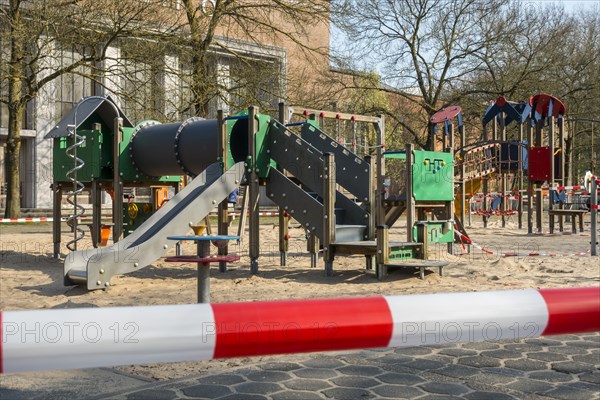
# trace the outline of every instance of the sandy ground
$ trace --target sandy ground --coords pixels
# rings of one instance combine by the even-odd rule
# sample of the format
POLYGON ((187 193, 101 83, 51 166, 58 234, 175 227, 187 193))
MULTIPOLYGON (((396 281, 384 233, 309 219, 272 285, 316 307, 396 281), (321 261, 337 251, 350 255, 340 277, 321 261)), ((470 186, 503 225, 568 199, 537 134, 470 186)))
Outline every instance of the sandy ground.
MULTIPOLYGON (((455 245, 455 255, 446 254, 445 246, 431 249, 430 258, 450 261, 442 278, 432 269, 422 281, 414 269, 392 270, 384 282, 376 281, 373 271, 365 270, 363 257, 338 257, 334 265, 335 277, 324 277, 322 264, 311 270, 303 230, 291 224, 290 252, 286 268, 279 266, 276 218, 262 218, 261 223, 261 253, 259 275, 250 275, 245 243, 231 248, 242 256, 240 262, 231 265, 227 273, 220 273, 215 265, 211 273, 211 297, 213 302, 222 302, 385 295, 458 291, 500 290, 522 288, 596 286, 600 284, 600 258, 588 256, 522 257, 503 257, 487 254, 474 247, 469 255, 460 245, 455 245)), ((62 261, 52 258, 51 224, 5 224, 0 227, 0 309, 8 310, 192 303, 196 301, 196 264, 177 264, 160 261, 133 274, 112 278, 110 290, 88 292, 83 288, 63 286, 62 261)), ((473 240, 496 253, 547 253, 570 254, 590 250, 589 222, 584 233, 575 235, 544 235, 528 236, 525 230, 518 230, 514 222, 510 220, 506 228, 501 228, 499 220, 493 218, 487 229, 483 229, 480 218, 474 219, 474 225, 467 229, 473 240)), ((155 379, 173 379, 204 371, 221 369, 269 359, 265 357, 250 359, 118 367, 123 372, 155 379)), ((391 230, 391 240, 403 240, 404 228, 401 223, 391 230)), ((195 244, 184 243, 184 254, 195 254, 195 244)), ((63 233, 64 243, 70 235, 63 233)))

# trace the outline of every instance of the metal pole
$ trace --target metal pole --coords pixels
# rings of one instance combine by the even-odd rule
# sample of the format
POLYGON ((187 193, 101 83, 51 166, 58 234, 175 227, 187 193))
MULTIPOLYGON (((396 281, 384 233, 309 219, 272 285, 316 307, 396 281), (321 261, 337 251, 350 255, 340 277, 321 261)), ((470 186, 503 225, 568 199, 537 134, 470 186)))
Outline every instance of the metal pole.
MULTIPOLYGON (((541 233, 543 229, 543 194, 541 190, 541 184, 536 184, 537 188, 540 189, 535 193, 536 203, 536 227, 537 231, 541 233)), ((543 120, 536 123, 535 130, 535 135, 536 147, 541 147, 542 145, 543 138, 542 134, 543 120)))
MULTIPOLYGON (((549 145, 551 154, 550 161, 550 166, 549 189, 549 214, 554 208, 554 197, 558 194, 555 189, 555 120, 553 116, 548 116, 549 134, 549 145)), ((552 233, 554 229, 554 219, 549 217, 549 232, 552 233)))
MULTIPOLYGON (((528 234, 533 234, 533 194, 534 186, 532 181, 530 177, 528 177, 528 186, 527 195, 528 197, 527 212, 528 234)), ((530 120, 527 133, 528 141, 527 149, 529 162, 530 162, 529 157, 530 150, 533 146, 534 128, 530 120)))
POLYGON ((458 127, 460 138, 460 149, 461 164, 460 181, 461 179, 460 217, 461 222, 464 226, 465 222, 465 218, 466 192, 465 177, 466 173, 465 154, 464 148, 466 145, 466 137, 464 128, 464 124, 458 127))
POLYGON ((590 205, 591 209, 591 256, 598 256, 598 235, 597 237, 598 229, 597 221, 598 217, 598 194, 599 184, 598 186, 599 178, 594 176, 592 180, 591 191, 590 205))
MULTIPOLYGON (((198 303, 210 303, 210 263, 197 262, 197 295, 198 303)), ((197 241, 197 254, 199 258, 208 258, 210 255, 210 241, 197 241)))
POLYGON ((258 113, 258 107, 252 106, 248 108, 248 149, 247 166, 246 171, 249 177, 248 181, 249 197, 249 243, 250 269, 252 274, 258 274, 258 260, 260 252, 260 243, 259 206, 259 180, 256 168, 256 153, 255 134, 257 130, 257 125, 256 116, 258 113))

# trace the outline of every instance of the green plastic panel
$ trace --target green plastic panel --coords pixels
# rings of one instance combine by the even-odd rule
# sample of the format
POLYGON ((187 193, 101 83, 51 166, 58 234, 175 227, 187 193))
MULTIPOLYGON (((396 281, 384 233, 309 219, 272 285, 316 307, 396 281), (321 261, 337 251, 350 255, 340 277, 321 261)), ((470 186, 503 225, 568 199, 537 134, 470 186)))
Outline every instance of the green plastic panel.
MULTIPOLYGON (((83 167, 77 171, 77 181, 88 182, 94 179, 104 179, 110 177, 112 170, 110 163, 110 146, 105 145, 106 135, 100 130, 78 130, 78 135, 82 136, 86 139, 77 149, 77 157, 84 161, 83 167)), ((68 137, 54 138, 53 157, 53 166, 54 180, 60 182, 68 182, 69 178, 66 173, 74 167, 74 161, 66 154, 66 150, 72 143, 72 138, 68 137)))
MULTIPOLYGON (((447 224, 443 222, 429 221, 427 225, 427 229, 428 239, 429 243, 452 243, 454 240, 454 229, 452 225, 448 231, 444 234, 444 225, 447 224)), ((413 234, 416 239, 417 236, 417 229, 416 225, 413 229, 413 234)))
POLYGON ((413 180, 413 196, 416 201, 452 201, 454 198, 454 172, 453 157, 452 153, 424 151, 414 151, 413 180))
POLYGON ((391 260, 398 261, 414 259, 416 257, 415 254, 414 249, 408 248, 410 249, 403 249, 391 251, 389 255, 389 259, 391 260))

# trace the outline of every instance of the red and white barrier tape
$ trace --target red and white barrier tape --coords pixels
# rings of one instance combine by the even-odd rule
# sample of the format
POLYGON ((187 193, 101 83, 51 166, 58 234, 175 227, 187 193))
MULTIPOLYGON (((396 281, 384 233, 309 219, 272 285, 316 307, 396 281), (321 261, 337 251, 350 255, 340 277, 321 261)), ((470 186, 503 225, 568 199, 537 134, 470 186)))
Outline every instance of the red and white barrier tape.
POLYGON ((7 311, 0 313, 2 343, 0 347, 0 372, 70 369, 264 355, 386 347, 400 347, 522 338, 546 335, 600 331, 600 287, 582 288, 457 293, 293 301, 123 307, 21 311, 7 311))
MULTIPOLYGON (((0 218, 0 223, 24 223, 45 222, 53 222, 53 217, 34 217, 32 218, 0 218)), ((280 214, 277 212, 260 212, 258 216, 277 216, 280 214)), ((87 216, 86 217, 82 217, 79 219, 91 219, 91 217, 87 216)), ((240 212, 236 212, 235 215, 240 217, 241 213, 240 212)), ((66 218, 61 218, 61 221, 66 221, 66 218)), ((211 213, 211 215, 216 215, 216 213, 211 213)), ((233 215, 233 213, 229 213, 228 215, 233 215)))
POLYGON ((574 253, 561 254, 559 253, 544 253, 540 252, 522 253, 504 253, 492 251, 475 242, 471 242, 470 244, 485 253, 488 254, 500 257, 556 257, 565 257, 584 256, 590 253, 592 249, 588 249, 585 251, 574 253))

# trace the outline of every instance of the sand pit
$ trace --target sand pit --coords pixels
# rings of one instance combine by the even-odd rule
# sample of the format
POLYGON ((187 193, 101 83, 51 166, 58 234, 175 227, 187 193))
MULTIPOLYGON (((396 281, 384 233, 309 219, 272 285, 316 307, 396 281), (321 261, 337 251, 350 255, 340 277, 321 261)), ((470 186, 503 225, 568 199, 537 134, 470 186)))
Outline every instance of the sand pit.
MULTIPOLYGON (((315 269, 311 269, 302 229, 291 226, 290 251, 286 268, 279 266, 276 218, 262 218, 261 223, 261 244, 260 271, 258 275, 250 275, 246 249, 247 241, 240 246, 230 246, 231 252, 237 252, 242 256, 240 261, 231 265, 227 273, 220 273, 214 265, 211 272, 211 297, 213 302, 222 302, 386 295, 459 291, 501 290, 505 289, 596 286, 600 283, 600 258, 588 256, 526 257, 499 257, 474 248, 469 255, 460 245, 455 245, 455 255, 446 254, 445 245, 430 249, 430 258, 450 261, 441 278, 435 270, 428 271, 424 280, 419 279, 417 270, 392 270, 384 282, 377 281, 373 271, 366 271, 363 257, 336 257, 333 277, 324 276, 322 263, 315 269)), ((158 262, 135 273, 112 278, 110 290, 88 292, 83 288, 63 286, 62 261, 51 258, 52 238, 50 224, 1 225, 0 309, 9 310, 195 303, 196 299, 196 264, 158 262)), ((584 252, 590 249, 589 223, 582 235, 529 236, 512 222, 507 228, 499 228, 493 220, 487 229, 482 228, 480 220, 476 220, 473 227, 467 228, 473 240, 496 253, 549 253, 568 254, 584 252)), ((226 368, 267 359, 260 358, 202 362, 118 367, 122 371, 155 379, 173 379, 202 371, 226 368)), ((391 240, 403 240, 404 228, 401 221, 398 226, 390 230, 391 240)), ((195 254, 195 244, 188 242, 183 245, 184 254, 195 254)), ((70 237, 65 233, 63 237, 64 243, 70 237)), ((288 360, 295 356, 284 356, 288 360)))

